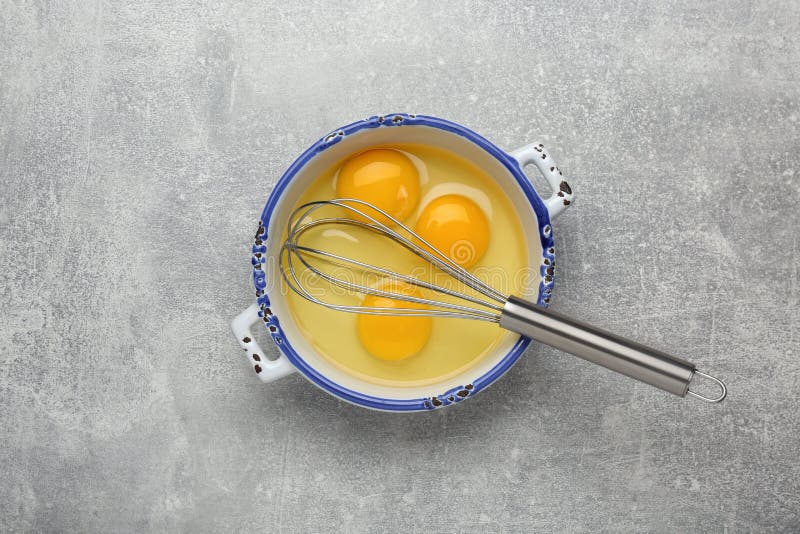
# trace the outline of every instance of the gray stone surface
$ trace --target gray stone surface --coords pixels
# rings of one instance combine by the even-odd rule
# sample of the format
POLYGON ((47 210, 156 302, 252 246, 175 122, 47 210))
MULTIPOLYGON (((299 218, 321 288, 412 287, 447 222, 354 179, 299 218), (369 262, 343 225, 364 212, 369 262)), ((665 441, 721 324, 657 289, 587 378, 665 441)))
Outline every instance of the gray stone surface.
POLYGON ((800 529, 798 240, 800 188, 800 8, 795 1, 668 2, 430 3, 314 2, 310 3, 142 2, 34 2, 0 1, 0 507, 3 531, 532 532, 796 532, 800 529), (559 262, 554 308, 693 359, 728 380, 731 397, 719 407, 681 400, 538 345, 500 382, 486 393, 449 410, 408 416, 374 413, 338 402, 295 375, 271 386, 259 384, 229 332, 229 319, 251 302, 247 249, 261 208, 275 179, 300 151, 331 128, 368 115, 400 110, 438 115, 469 125, 508 150, 533 139, 546 141, 580 197, 555 225, 559 262))

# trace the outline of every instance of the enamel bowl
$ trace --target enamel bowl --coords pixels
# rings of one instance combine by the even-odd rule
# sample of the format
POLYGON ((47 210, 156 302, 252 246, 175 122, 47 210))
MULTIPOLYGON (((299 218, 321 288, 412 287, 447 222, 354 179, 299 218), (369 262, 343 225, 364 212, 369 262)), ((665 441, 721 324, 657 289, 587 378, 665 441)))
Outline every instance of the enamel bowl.
POLYGON ((504 151, 470 129, 449 121, 429 116, 406 114, 393 114, 370 117, 335 130, 315 143, 299 156, 281 177, 268 198, 260 219, 251 254, 256 302, 232 320, 232 329, 255 373, 263 382, 270 382, 297 372, 325 391, 347 402, 374 409, 390 411, 414 411, 434 409, 466 400, 494 382, 515 363, 530 342, 529 338, 508 336, 505 342, 461 374, 423 387, 387 386, 374 384, 355 377, 335 367, 316 351, 295 325, 287 305, 277 266, 277 256, 281 246, 280 241, 292 208, 309 185, 324 171, 347 156, 376 145, 412 143, 424 144, 448 150, 472 162, 494 178, 506 193, 518 214, 524 234, 534 275, 528 277, 527 294, 537 298, 538 304, 545 306, 549 303, 554 280, 555 253, 551 220, 569 206, 573 199, 572 191, 544 146, 538 143, 529 144, 511 152, 504 151), (249 329, 255 323, 262 324, 279 350, 277 359, 268 359, 249 329), (535 165, 554 192, 548 199, 541 199, 522 169, 529 164, 535 165))

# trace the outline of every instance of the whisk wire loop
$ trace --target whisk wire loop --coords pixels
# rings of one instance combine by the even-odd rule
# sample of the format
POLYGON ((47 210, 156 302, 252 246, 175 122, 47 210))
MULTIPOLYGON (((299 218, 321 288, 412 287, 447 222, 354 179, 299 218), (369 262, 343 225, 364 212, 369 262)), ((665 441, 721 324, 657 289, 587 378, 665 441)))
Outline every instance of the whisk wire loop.
POLYGON ((331 200, 310 202, 297 207, 289 217, 286 240, 279 254, 280 273, 289 288, 308 300, 338 311, 376 315, 453 317, 498 322, 506 299, 504 295, 471 274, 401 222, 379 208, 358 199, 343 198, 331 200), (327 225, 348 225, 362 228, 389 238, 407 250, 430 263, 485 298, 452 289, 408 275, 324 250, 303 245, 299 241, 307 231, 327 225), (344 290, 418 304, 425 307, 391 308, 369 306, 336 304, 319 298, 312 293, 298 272, 299 264, 312 276, 344 290), (468 302, 479 307, 432 299, 387 289, 387 284, 375 286, 362 284, 323 271, 314 261, 323 261, 338 267, 421 288, 468 302), (346 210, 359 218, 335 217, 312 218, 312 213, 327 206, 335 206, 346 210), (407 237, 353 204, 367 207, 369 211, 386 218, 407 233, 407 237))

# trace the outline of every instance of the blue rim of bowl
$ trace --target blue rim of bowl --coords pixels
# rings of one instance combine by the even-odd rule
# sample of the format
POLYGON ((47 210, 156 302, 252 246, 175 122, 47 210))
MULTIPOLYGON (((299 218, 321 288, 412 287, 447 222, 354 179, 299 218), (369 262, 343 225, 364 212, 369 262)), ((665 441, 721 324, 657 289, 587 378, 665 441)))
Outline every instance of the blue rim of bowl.
POLYGON ((261 216, 252 251, 253 278, 259 310, 268 333, 284 356, 310 381, 327 392, 350 403, 378 410, 403 412, 429 410, 458 403, 486 388, 502 376, 520 357, 531 340, 522 335, 505 356, 491 369, 470 383, 459 386, 434 396, 410 399, 392 399, 368 395, 342 386, 319 372, 307 363, 286 340, 277 317, 270 308, 265 269, 267 232, 272 214, 281 196, 294 177, 311 159, 351 135, 363 130, 386 127, 423 126, 439 129, 461 136, 481 148, 503 164, 520 186, 537 217, 542 251, 538 304, 546 307, 549 303, 555 276, 553 270, 555 255, 552 228, 546 206, 522 170, 517 160, 477 133, 461 125, 434 116, 395 113, 374 116, 347 125, 335 130, 312 145, 295 160, 278 181, 269 196, 261 216))

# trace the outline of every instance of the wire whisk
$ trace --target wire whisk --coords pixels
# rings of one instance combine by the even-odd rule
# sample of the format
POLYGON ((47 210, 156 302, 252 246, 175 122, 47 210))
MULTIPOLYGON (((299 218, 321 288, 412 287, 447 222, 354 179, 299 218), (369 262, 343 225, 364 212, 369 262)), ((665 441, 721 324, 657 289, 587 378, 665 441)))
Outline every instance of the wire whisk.
POLYGON ((397 219, 372 204, 357 199, 340 198, 305 203, 294 210, 288 220, 286 238, 279 253, 279 268, 283 279, 290 289, 309 301, 333 310, 360 314, 470 319, 496 323, 501 327, 531 338, 680 396, 689 395, 707 402, 720 402, 726 397, 727 389, 721 380, 696 370, 694 364, 551 311, 518 297, 505 295, 465 269, 397 219), (303 244, 303 239, 314 230, 344 226, 361 229, 392 242, 434 267, 459 284, 462 289, 456 289, 318 247, 303 244), (423 306, 411 307, 378 307, 337 303, 317 296, 309 284, 316 279, 347 292, 388 298, 423 306), (721 390, 717 396, 709 397, 688 389, 696 374, 713 382, 721 390), (410 286, 420 290, 407 292, 394 288, 410 286), (321 212, 326 208, 335 209, 333 216, 321 212), (389 283, 366 283, 367 278, 389 283), (428 293, 439 298, 427 298, 428 293), (336 268, 326 270, 323 265, 336 268), (360 274, 362 282, 356 281, 360 274))

